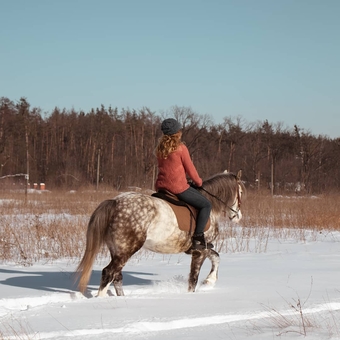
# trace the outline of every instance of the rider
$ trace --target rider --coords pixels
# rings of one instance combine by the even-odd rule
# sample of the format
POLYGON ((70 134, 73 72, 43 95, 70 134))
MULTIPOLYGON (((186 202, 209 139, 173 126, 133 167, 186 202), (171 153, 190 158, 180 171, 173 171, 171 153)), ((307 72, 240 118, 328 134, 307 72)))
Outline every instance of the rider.
POLYGON ((155 186, 157 190, 164 189, 176 195, 181 200, 193 206, 198 210, 195 231, 192 237, 192 249, 200 249, 213 248, 212 243, 206 243, 204 235, 204 229, 209 218, 211 210, 211 202, 206 198, 197 190, 188 184, 186 177, 187 174, 193 181, 197 187, 202 187, 202 180, 198 174, 196 169, 190 157, 188 149, 181 140, 182 132, 181 124, 176 120, 172 118, 168 118, 163 121, 161 125, 161 129, 163 133, 156 150, 156 154, 158 162, 158 174, 155 186))

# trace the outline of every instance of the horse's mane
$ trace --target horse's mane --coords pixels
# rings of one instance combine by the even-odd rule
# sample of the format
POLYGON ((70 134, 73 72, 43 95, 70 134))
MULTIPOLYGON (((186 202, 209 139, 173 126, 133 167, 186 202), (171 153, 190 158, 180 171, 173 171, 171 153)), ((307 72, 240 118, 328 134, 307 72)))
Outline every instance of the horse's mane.
MULTIPOLYGON (((238 189, 238 181, 236 175, 232 173, 219 173, 203 181, 201 192, 204 196, 210 200, 212 204, 212 211, 218 212, 225 209, 226 205, 232 205, 233 203, 232 201, 235 194, 238 189)), ((244 191, 244 188, 243 184, 240 180, 239 183, 242 187, 244 191)))

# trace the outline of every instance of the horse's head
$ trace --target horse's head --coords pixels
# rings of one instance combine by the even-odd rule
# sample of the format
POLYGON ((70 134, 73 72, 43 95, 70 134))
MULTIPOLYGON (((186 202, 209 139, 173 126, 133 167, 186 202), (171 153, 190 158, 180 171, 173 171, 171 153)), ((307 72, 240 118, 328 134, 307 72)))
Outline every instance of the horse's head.
POLYGON ((218 174, 212 177, 203 183, 202 190, 207 194, 211 201, 213 206, 213 211, 219 214, 222 212, 231 220, 237 223, 241 220, 242 214, 240 209, 243 196, 245 192, 245 187, 241 180, 242 171, 241 170, 235 175, 225 170, 222 174, 218 174))
MULTIPOLYGON (((237 186, 234 198, 233 203, 232 205, 227 207, 229 208, 227 212, 229 219, 237 223, 241 220, 242 216, 242 214, 240 209, 241 207, 242 197, 245 188, 241 180, 242 172, 240 169, 235 177, 237 184, 237 186)), ((223 172, 226 173, 226 172, 227 171, 223 172)))

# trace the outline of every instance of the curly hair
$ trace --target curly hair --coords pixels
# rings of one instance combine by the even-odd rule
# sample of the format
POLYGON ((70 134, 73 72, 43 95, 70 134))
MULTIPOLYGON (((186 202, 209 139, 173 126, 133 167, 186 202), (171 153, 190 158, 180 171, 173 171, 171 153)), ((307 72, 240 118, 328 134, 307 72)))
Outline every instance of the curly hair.
POLYGON ((177 150, 177 149, 182 143, 181 138, 181 134, 179 133, 175 133, 177 134, 169 135, 164 135, 160 138, 159 143, 156 149, 156 156, 160 158, 167 159, 168 155, 173 152, 177 150))

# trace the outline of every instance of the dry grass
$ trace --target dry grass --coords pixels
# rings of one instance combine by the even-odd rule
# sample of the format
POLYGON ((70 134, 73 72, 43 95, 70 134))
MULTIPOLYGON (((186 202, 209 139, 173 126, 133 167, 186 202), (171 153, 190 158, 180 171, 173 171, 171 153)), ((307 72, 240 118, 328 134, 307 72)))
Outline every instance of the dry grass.
MULTIPOLYGON (((29 194, 26 201, 24 193, 1 193, 0 208, 1 217, 0 224, 0 261, 20 263, 24 265, 29 265, 37 261, 51 261, 61 258, 79 259, 84 250, 87 223, 91 214, 99 203, 108 198, 114 197, 118 192, 106 191, 96 192, 92 190, 80 190, 74 193, 60 192, 54 192, 39 194, 29 194)), ((266 251, 269 238, 293 238, 299 240, 303 240, 312 233, 317 234, 339 229, 340 223, 340 195, 309 197, 292 196, 288 197, 278 196, 274 197, 250 192, 247 199, 242 207, 243 217, 240 227, 231 224, 221 225, 221 234, 216 243, 216 250, 223 252, 250 251, 261 252, 266 251)))
POLYGON ((322 196, 271 196, 267 194, 259 194, 256 192, 249 192, 247 199, 241 207, 243 216, 239 226, 231 224, 222 225, 220 229, 221 234, 216 243, 218 251, 223 252, 266 252, 269 239, 273 238, 284 240, 290 239, 298 241, 316 240, 320 234, 325 234, 335 230, 340 230, 340 195, 322 196))
POLYGON ((340 230, 340 195, 306 196, 276 196, 272 197, 267 195, 262 195, 254 193, 249 193, 243 209, 243 217, 242 224, 254 227, 263 226, 268 226, 276 229, 281 228, 285 228, 319 230, 340 230))
POLYGON ((114 197, 117 193, 112 191, 98 192, 85 190, 76 193, 56 192, 38 194, 29 194, 26 201, 24 193, 2 193, 0 203, 0 213, 2 217, 0 221, 0 261, 11 261, 25 265, 29 265, 37 261, 43 260, 48 261, 60 258, 79 258, 82 254, 84 250, 87 224, 91 214, 99 203, 105 199, 114 197))

